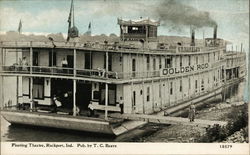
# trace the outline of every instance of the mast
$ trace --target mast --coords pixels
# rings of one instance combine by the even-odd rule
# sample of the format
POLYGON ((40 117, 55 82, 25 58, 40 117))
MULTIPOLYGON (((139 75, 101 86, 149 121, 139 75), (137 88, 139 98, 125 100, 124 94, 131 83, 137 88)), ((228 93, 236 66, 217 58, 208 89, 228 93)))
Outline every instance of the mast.
MULTIPOLYGON (((70 35, 71 21, 72 12, 73 6, 73 0, 71 0, 71 6, 69 15, 68 20, 68 32, 67 41, 69 41, 70 35)), ((74 22, 73 23, 74 25, 74 22)))

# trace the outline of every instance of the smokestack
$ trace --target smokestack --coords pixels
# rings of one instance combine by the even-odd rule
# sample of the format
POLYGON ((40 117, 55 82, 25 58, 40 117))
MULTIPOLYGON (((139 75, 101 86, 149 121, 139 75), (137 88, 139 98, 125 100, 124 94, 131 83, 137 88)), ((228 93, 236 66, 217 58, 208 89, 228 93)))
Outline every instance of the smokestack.
POLYGON ((191 28, 191 46, 195 46, 195 32, 194 28, 191 28))
POLYGON ((217 24, 216 26, 215 24, 214 29, 213 39, 217 39, 217 24))

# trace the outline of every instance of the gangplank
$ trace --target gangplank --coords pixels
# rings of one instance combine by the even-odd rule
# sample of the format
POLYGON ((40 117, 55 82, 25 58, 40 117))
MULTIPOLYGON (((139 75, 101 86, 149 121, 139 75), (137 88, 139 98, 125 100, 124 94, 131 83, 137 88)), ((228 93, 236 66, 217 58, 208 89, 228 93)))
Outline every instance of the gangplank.
POLYGON ((228 123, 225 121, 205 120, 199 119, 195 119, 195 121, 190 123, 188 118, 178 117, 167 116, 155 115, 136 114, 113 114, 112 117, 125 119, 127 120, 131 120, 147 122, 153 123, 166 124, 178 124, 196 126, 203 127, 207 127, 212 126, 216 124, 221 125, 219 126, 224 126, 228 123))

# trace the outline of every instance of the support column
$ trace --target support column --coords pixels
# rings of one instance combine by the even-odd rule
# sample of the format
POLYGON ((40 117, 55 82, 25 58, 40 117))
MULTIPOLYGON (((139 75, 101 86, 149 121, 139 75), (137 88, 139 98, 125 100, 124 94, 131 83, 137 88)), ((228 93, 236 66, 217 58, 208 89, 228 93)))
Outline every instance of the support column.
POLYGON ((32 74, 33 60, 33 54, 32 41, 30 43, 30 74, 32 74))
POLYGON ((31 99, 30 104, 30 111, 34 110, 33 109, 33 79, 34 78, 30 77, 30 101, 31 99))
POLYGON ((76 116, 76 81, 74 78, 73 83, 73 116, 76 116))
POLYGON ((16 101, 16 105, 18 105, 19 101, 18 103, 19 97, 19 76, 17 76, 17 77, 16 81, 17 79, 16 87, 16 98, 17 96, 16 101))
MULTIPOLYGON (((107 111, 108 103, 108 85, 109 84, 105 83, 105 120, 108 120, 108 109, 107 111)), ((106 52, 106 78, 108 78, 108 52, 106 52)))
POLYGON ((1 100, 0 107, 2 110, 4 106, 4 85, 3 87, 4 81, 4 76, 1 76, 1 94, 2 92, 1 96, 2 100, 1 98, 0 102, 1 100))
MULTIPOLYGON (((76 81, 74 78, 73 83, 73 116, 76 116, 76 81)), ((76 74, 76 50, 74 47, 73 57, 74 55, 74 61, 73 64, 74 62, 73 67, 73 73, 75 78, 76 74)))
POLYGON ((53 58, 54 60, 54 48, 52 48, 51 53, 51 67, 53 67, 54 62, 53 58))
POLYGON ((107 108, 108 104, 108 85, 109 84, 105 83, 105 120, 108 120, 108 112, 107 108))
MULTIPOLYGON (((0 108, 1 110, 4 106, 4 90, 3 83, 4 85, 3 78, 5 77, 1 76, 0 77, 1 82, 0 83, 1 92, 0 96, 1 94, 0 103, 0 108)), ((0 71, 2 71, 2 66, 4 66, 3 59, 4 61, 3 57, 4 58, 3 50, 2 46, 0 49, 1 53, 0 54, 1 58, 0 56, 1 59, 0 64, 1 66, 0 71)))
POLYGON ((142 92, 143 100, 143 114, 145 114, 145 100, 144 102, 145 98, 145 93, 144 84, 144 80, 143 78, 142 84, 142 88, 143 92, 142 90, 143 94, 142 92))

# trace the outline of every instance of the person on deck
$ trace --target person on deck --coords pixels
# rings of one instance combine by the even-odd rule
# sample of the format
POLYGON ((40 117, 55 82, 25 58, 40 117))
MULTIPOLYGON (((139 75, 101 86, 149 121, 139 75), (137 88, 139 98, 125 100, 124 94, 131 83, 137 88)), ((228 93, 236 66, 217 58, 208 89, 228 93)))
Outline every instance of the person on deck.
MULTIPOLYGON (((66 59, 67 58, 63 58, 63 61, 62 59, 61 64, 63 68, 67 68, 68 67, 68 63, 66 59)), ((63 72, 66 73, 67 73, 67 69, 63 69, 63 72)))
POLYGON ((61 62, 62 67, 68 67, 68 63, 66 59, 67 58, 63 58, 63 60, 61 62))
POLYGON ((188 115, 190 122, 194 122, 195 115, 196 109, 195 111, 195 106, 192 102, 189 108, 189 115, 188 115))
POLYGON ((28 64, 26 58, 27 57, 23 57, 22 62, 21 60, 22 69, 23 71, 27 71, 28 69, 27 68, 28 64))
POLYGON ((58 109, 56 109, 62 106, 62 104, 59 100, 58 102, 56 95, 54 95, 53 99, 55 106, 55 111, 56 113, 58 109))
POLYGON ((120 111, 122 115, 124 112, 124 104, 123 99, 124 98, 120 97, 120 105, 119 103, 120 107, 120 110, 122 111, 120 111))
POLYGON ((95 116, 95 112, 94 108, 92 104, 90 104, 88 105, 89 111, 89 116, 91 117, 95 116))

